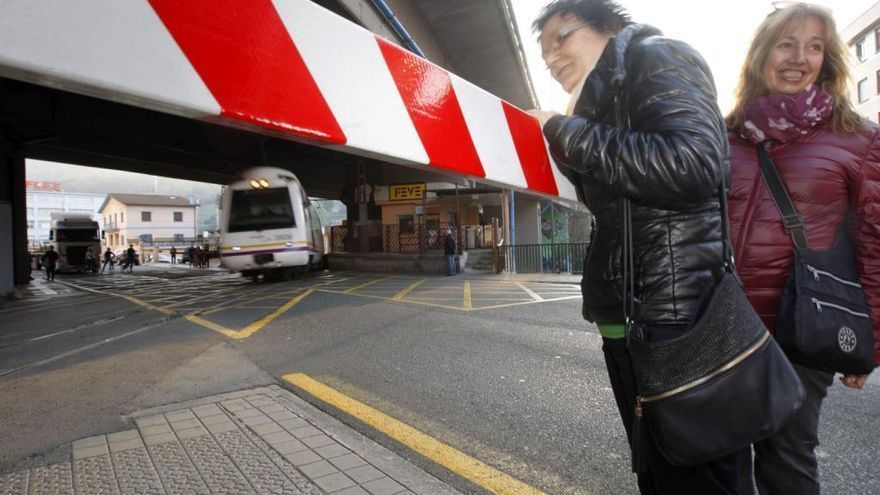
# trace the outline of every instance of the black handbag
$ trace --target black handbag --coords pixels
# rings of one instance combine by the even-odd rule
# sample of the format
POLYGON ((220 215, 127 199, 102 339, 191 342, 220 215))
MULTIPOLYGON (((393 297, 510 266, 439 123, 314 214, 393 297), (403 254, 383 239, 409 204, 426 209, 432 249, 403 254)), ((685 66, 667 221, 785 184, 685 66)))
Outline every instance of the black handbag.
POLYGON ((633 470, 639 472, 642 435, 649 434, 657 448, 671 465, 694 466, 740 450, 774 433, 798 410, 804 399, 804 388, 790 363, 748 301, 733 267, 727 216, 726 187, 721 187, 724 270, 698 317, 681 335, 668 340, 652 341, 645 338, 645 331, 651 329, 631 320, 635 306, 631 206, 624 198, 624 301, 629 353, 632 361, 638 393, 632 437, 633 470))
POLYGON ((871 318, 865 295, 859 281, 859 276, 846 228, 846 222, 842 223, 836 234, 835 244, 826 251, 809 250, 805 232, 805 223, 794 205, 780 176, 765 147, 765 142, 757 145, 761 172, 782 217, 784 226, 794 245, 794 264, 786 284, 779 310, 775 338, 793 362, 818 370, 848 374, 869 374, 873 369, 873 335, 871 318))

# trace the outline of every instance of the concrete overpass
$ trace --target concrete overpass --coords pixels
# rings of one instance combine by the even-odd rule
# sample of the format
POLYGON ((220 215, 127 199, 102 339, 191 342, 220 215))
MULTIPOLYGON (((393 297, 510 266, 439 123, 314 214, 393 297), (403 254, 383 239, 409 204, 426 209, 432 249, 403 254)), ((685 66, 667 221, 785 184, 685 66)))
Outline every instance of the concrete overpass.
POLYGON ((25 157, 217 183, 237 179, 240 169, 264 163, 293 170, 313 196, 350 200, 359 181, 380 184, 403 182, 475 181, 535 196, 573 200, 575 194, 548 157, 536 123, 514 107, 534 107, 534 100, 508 0, 485 2, 427 0, 382 2, 350 0, 200 1, 145 0, 119 3, 111 0, 72 4, 40 0, 14 0, 5 4, 0 30, 0 294, 12 292, 14 283, 26 283, 25 157), (423 49, 432 64, 396 46, 409 36, 423 49), (380 7, 388 7, 407 31, 398 30, 380 7))

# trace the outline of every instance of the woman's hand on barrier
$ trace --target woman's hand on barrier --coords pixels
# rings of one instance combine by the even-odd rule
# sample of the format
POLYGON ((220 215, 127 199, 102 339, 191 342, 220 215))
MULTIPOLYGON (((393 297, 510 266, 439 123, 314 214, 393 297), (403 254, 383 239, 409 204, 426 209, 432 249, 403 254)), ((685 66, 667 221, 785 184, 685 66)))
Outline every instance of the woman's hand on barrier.
POLYGON ((560 115, 558 113, 550 111, 546 111, 538 109, 533 109, 527 111, 530 115, 537 119, 542 128, 550 118, 556 115, 560 115))
POLYGON ((862 389, 866 382, 869 376, 868 373, 864 375, 846 375, 839 377, 842 384, 848 387, 858 389, 862 389))

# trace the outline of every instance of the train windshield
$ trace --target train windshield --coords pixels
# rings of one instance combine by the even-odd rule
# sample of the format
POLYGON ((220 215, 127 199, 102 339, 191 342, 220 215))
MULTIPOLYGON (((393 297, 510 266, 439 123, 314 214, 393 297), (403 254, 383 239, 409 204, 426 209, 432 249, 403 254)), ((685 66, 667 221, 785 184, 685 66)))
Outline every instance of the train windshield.
POLYGON ((237 190, 232 193, 228 231, 233 232, 271 230, 296 227, 288 188, 272 188, 268 189, 237 190))

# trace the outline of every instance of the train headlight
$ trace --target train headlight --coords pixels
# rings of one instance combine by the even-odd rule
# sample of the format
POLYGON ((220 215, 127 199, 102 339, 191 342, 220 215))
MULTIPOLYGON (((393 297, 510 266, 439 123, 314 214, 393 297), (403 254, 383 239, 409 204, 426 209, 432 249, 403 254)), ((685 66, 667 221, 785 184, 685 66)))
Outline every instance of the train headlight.
POLYGON ((232 249, 232 251, 240 251, 241 249, 241 247, 239 246, 233 246, 232 249))
POLYGON ((293 247, 293 243, 289 241, 285 243, 285 247, 293 247))
POLYGON ((259 181, 255 179, 252 179, 249 181, 249 185, 253 188, 257 189, 261 188, 261 185, 259 181))
POLYGON ((269 187, 269 183, 267 179, 262 178, 258 180, 259 185, 263 188, 267 188, 269 187))

